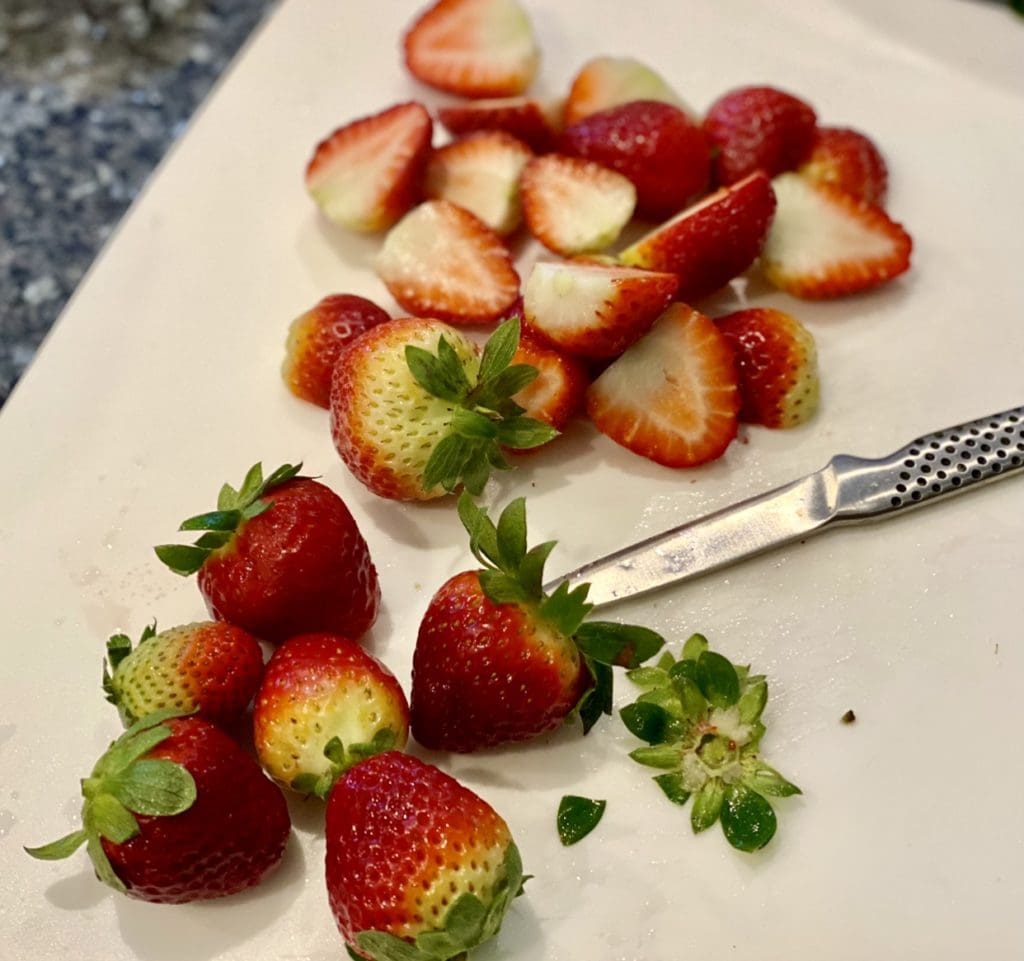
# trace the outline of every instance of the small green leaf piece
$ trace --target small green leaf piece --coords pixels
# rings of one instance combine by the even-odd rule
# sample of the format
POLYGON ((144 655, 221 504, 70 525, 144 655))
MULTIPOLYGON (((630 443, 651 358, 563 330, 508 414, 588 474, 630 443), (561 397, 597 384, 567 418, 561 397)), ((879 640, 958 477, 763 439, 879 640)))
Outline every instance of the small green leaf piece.
POLYGON ((508 368, 518 348, 520 337, 520 322, 518 317, 513 317, 499 325, 489 337, 482 354, 479 372, 479 378, 481 382, 489 381, 508 368))
MULTIPOLYGON (((627 729, 637 737, 651 745, 659 744, 665 741, 666 732, 672 719, 670 714, 662 707, 655 704, 643 702, 638 702, 625 706, 620 712, 620 716, 627 729)), ((675 758, 678 760, 678 751, 675 758)))
POLYGON ((90 835, 95 833, 117 844, 123 843, 140 833, 137 819, 119 800, 109 793, 100 793, 89 800, 85 828, 90 835))
POLYGON ((699 833, 711 827, 719 818, 725 796, 725 784, 718 778, 710 778, 700 789, 694 798, 694 802, 691 811, 691 823, 694 833, 699 833))
POLYGON ((67 858, 87 842, 88 836, 87 832, 83 830, 77 830, 59 839, 39 847, 24 847, 25 852, 36 859, 45 860, 59 860, 67 858))
POLYGON ((769 796, 784 797, 803 794, 801 789, 796 785, 788 781, 776 770, 762 761, 756 759, 745 763, 742 782, 748 787, 760 794, 769 796))
POLYGON ((684 644, 681 656, 683 660, 689 660, 696 661, 703 652, 709 649, 709 643, 706 637, 702 634, 698 633, 693 633, 684 644))
POLYGON ((414 946, 390 933, 378 931, 366 931, 355 934, 355 941, 362 955, 374 961, 435 961, 414 946))
POLYGON ((703 650, 697 660, 697 682, 703 694, 713 706, 723 708, 736 704, 739 699, 739 684, 735 669, 729 660, 715 651, 703 650))
POLYGON ((563 845, 569 846, 577 843, 593 831, 602 818, 607 805, 606 800, 597 800, 575 795, 567 795, 562 798, 559 804, 556 821, 559 837, 563 845))
POLYGON ((87 850, 95 872, 100 881, 118 892, 124 893, 127 889, 114 870, 104 849, 98 834, 90 832, 87 843, 87 850))
POLYGON ((696 682, 686 677, 681 676, 672 680, 671 686, 678 698, 683 716, 696 720, 705 714, 708 709, 708 702, 696 682))
POLYGON ((138 814, 165 816, 178 814, 190 808, 196 799, 196 787, 192 775, 181 765, 165 759, 142 759, 133 763, 125 770, 106 779, 105 788, 129 810, 138 814))
POLYGON ((216 531, 221 532, 232 531, 236 529, 241 519, 241 512, 237 510, 218 510, 194 516, 183 521, 179 527, 179 531, 216 531))
POLYGON ((767 703, 768 692, 767 683, 762 680, 746 688, 738 701, 739 717, 741 723, 749 724, 759 719, 767 703))
POLYGON ((210 551, 201 547, 181 545, 158 545, 154 550, 160 560, 175 573, 185 577, 198 572, 209 555, 210 551))
POLYGON ((526 592, 522 585, 515 577, 501 571, 481 570, 478 574, 481 587, 485 595, 496 604, 504 604, 515 603, 524 604, 534 600, 526 592))
POLYGON ((538 599, 542 597, 543 591, 543 573, 546 562, 557 541, 552 540, 536 546, 527 551, 519 566, 519 578, 525 589, 529 595, 538 599))
POLYGON ((497 541, 499 561, 503 570, 518 573, 527 551, 527 520, 525 499, 520 497, 511 501, 500 514, 497 526, 497 541))
POLYGON ((472 439, 492 440, 498 437, 499 429, 496 423, 484 415, 458 407, 452 414, 451 425, 452 431, 465 438, 472 439))
POLYGON ((685 788, 682 772, 674 771, 656 776, 653 779, 668 799, 673 803, 680 806, 685 805, 692 793, 685 788))
POLYGON ((659 667, 643 666, 626 671, 626 676, 630 681, 642 688, 651 688, 668 685, 669 677, 668 672, 659 667))
POLYGON ((722 828, 727 840, 734 848, 747 852, 755 851, 765 846, 775 834, 777 826, 777 820, 771 805, 761 795, 741 784, 733 784, 726 789, 721 811, 722 828))
MULTIPOLYGON (((460 404, 465 397, 468 384, 464 370, 456 355, 456 362, 454 366, 422 348, 412 345, 407 345, 404 352, 407 365, 415 380, 425 391, 433 396, 454 404, 460 404)), ((440 342, 447 343, 443 336, 440 342)))
POLYGON ((660 744, 635 749, 629 756, 636 762, 646 766, 664 770, 670 770, 678 767, 681 760, 681 752, 678 746, 670 744, 660 744))
MULTIPOLYGON (((592 642, 599 642, 610 654, 615 648, 614 659, 604 662, 629 668, 635 668, 658 652, 664 644, 664 638, 655 631, 640 626, 603 621, 590 621, 583 625, 577 635, 583 631, 592 642)), ((588 651, 596 659, 601 659, 595 654, 588 651)))
POLYGON ((585 692, 575 709, 579 715, 585 736, 604 714, 611 714, 612 709, 613 679, 612 669, 606 665, 595 663, 585 659, 594 679, 594 686, 585 692))
POLYGON ((428 492, 438 485, 451 492, 458 485, 465 467, 474 450, 473 441, 458 434, 449 434, 440 440, 435 446, 424 469, 423 482, 423 489, 428 492))
POLYGON ((565 636, 574 636, 585 618, 594 606, 587 603, 586 598, 589 591, 589 584, 583 584, 571 589, 568 582, 561 582, 551 594, 544 598, 539 607, 540 617, 565 636))
POLYGON ((497 439, 503 446, 516 450, 527 450, 541 446, 559 436, 559 432, 554 428, 538 420, 524 416, 510 419, 501 423, 498 428, 497 439))

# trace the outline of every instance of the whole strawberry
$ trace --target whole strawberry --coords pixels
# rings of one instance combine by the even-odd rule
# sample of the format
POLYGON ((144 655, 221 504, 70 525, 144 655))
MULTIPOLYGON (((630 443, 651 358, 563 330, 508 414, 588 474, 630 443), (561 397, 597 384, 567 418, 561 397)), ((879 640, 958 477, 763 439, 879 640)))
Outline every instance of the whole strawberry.
POLYGON ((326 797, 336 778, 355 763, 382 751, 404 748, 408 737, 409 715, 405 694, 391 672, 355 642, 337 634, 319 633, 292 637, 278 648, 269 661, 259 687, 253 714, 254 742, 261 765, 271 776, 297 791, 326 797))
POLYGON ((282 857, 291 826, 282 791, 264 775, 252 757, 216 727, 199 718, 175 716, 167 711, 150 715, 130 727, 99 760, 89 777, 82 780, 82 828, 48 845, 25 850, 34 857, 45 860, 65 859, 85 843, 99 879, 122 893, 144 901, 175 904, 230 895, 258 884, 282 857))
POLYGON ((351 955, 377 961, 441 961, 460 957, 496 934, 513 899, 522 892, 522 863, 506 822, 484 800, 436 768, 400 752, 386 752, 356 765, 334 785, 326 811, 326 883, 331 909, 351 955))
POLYGON ((522 497, 509 503, 496 524, 464 494, 459 501, 459 516, 470 535, 471 549, 484 569, 456 574, 435 593, 421 622, 414 653, 411 713, 414 737, 427 748, 464 752, 527 739, 558 727, 568 716, 579 713, 585 732, 610 708, 612 665, 635 666, 660 649, 662 637, 644 628, 607 622, 583 622, 592 607, 586 603, 588 584, 571 588, 564 582, 549 596, 542 587, 544 561, 556 543, 551 541, 527 550, 525 503, 522 497))
POLYGON ((637 213, 644 217, 659 220, 672 215, 704 193, 708 189, 710 170, 710 151, 704 132, 681 110, 670 104, 652 100, 636 100, 588 116, 566 129, 562 142, 562 152, 588 159, 618 172, 634 183, 637 193, 637 213))
POLYGON ((357 479, 378 496, 401 500, 427 500, 443 496, 460 485, 479 494, 493 468, 508 468, 500 448, 529 449, 556 437, 555 429, 523 415, 523 409, 510 399, 539 376, 536 367, 511 363, 519 341, 519 319, 508 320, 495 330, 480 356, 470 339, 436 319, 406 318, 378 326, 344 349, 336 365, 331 395, 331 423, 336 450, 357 479))
POLYGON ((378 578, 365 541, 344 502, 329 488, 310 478, 298 476, 301 465, 284 465, 264 480, 260 463, 251 468, 238 492, 226 484, 221 490, 216 510, 184 520, 179 530, 204 531, 194 545, 161 545, 155 551, 162 561, 176 573, 186 576, 198 572, 198 583, 212 617, 235 624, 264 640, 279 642, 300 633, 327 629, 359 639, 376 619, 380 598, 378 578))
POLYGON ((263 668, 262 652, 256 639, 245 630, 224 622, 199 622, 179 626, 157 633, 155 623, 144 630, 137 646, 133 650, 130 638, 122 634, 112 636, 107 643, 108 668, 104 665, 103 686, 108 700, 117 706, 126 726, 158 710, 173 709, 185 713, 193 712, 215 724, 231 725, 242 717, 258 686, 263 668))

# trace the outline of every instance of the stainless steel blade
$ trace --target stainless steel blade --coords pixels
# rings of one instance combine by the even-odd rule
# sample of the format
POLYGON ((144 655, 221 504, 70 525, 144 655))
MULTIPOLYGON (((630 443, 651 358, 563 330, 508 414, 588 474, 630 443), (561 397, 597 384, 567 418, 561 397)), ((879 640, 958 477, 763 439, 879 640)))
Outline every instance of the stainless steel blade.
POLYGON ((589 601, 601 606, 719 569, 740 560, 808 536, 828 526, 883 518, 1024 469, 1024 410, 1023 406, 920 437, 887 457, 875 459, 838 455, 820 470, 787 485, 659 534, 576 569, 545 586, 548 591, 563 581, 590 583, 589 601))

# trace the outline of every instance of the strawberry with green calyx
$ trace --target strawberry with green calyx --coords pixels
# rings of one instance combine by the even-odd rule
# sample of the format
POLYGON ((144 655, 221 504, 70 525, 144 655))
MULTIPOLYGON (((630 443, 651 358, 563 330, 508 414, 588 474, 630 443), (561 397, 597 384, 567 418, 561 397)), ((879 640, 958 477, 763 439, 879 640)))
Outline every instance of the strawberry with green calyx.
POLYGON ((260 463, 251 467, 238 491, 226 484, 220 491, 216 510, 189 518, 178 529, 203 532, 193 545, 161 545, 155 549, 159 558, 174 572, 184 576, 198 572, 198 585, 213 618, 239 626, 259 638, 276 643, 298 634, 326 629, 359 639, 375 621, 380 601, 379 581, 366 543, 345 503, 329 488, 311 478, 299 476, 300 465, 285 465, 264 479, 260 463))
POLYGON ((332 432, 338 453, 357 479, 379 496, 402 500, 426 500, 439 497, 461 485, 474 494, 481 493, 492 469, 509 469, 501 449, 532 449, 556 437, 556 429, 524 415, 523 409, 510 398, 539 376, 536 367, 512 362, 519 344, 519 318, 504 321, 491 335, 480 356, 471 341, 449 326, 433 319, 405 318, 376 327, 344 349, 335 369, 331 398, 332 432))
POLYGON ((256 639, 246 631, 225 622, 199 622, 175 627, 158 633, 155 622, 144 629, 137 646, 124 634, 112 635, 107 644, 107 658, 103 672, 103 687, 107 700, 116 705, 126 726, 158 710, 175 709, 185 713, 193 712, 215 724, 230 725, 242 717, 258 686, 263 668, 262 652, 256 639))
POLYGON ((556 542, 552 541, 527 549, 525 500, 516 498, 503 511, 496 525, 464 492, 458 503, 459 515, 470 536, 471 550, 483 569, 455 574, 433 597, 421 623, 414 653, 411 705, 412 730, 416 739, 427 748, 464 752, 527 739, 555 728, 569 717, 580 716, 585 734, 611 706, 612 666, 636 667, 662 647, 662 637, 646 628, 601 621, 584 622, 593 607, 585 601, 590 586, 561 584, 549 595, 543 588, 543 566, 556 542))
POLYGON ((695 833, 705 830, 720 820, 727 841, 738 850, 753 851, 764 847, 775 834, 778 820, 766 797, 787 797, 802 791, 759 758, 759 746, 766 729, 761 719, 768 695, 766 677, 749 673, 749 667, 734 666, 727 658, 709 649, 707 639, 696 633, 685 643, 680 661, 666 651, 656 666, 642 667, 626 675, 646 691, 621 711, 622 720, 631 732, 648 744, 630 753, 634 761, 664 771, 653 779, 672 802, 683 806, 692 795, 691 823, 695 833))
POLYGON ((298 792, 326 798, 336 778, 353 765, 376 753, 406 747, 410 715, 404 692, 390 671, 356 642, 336 634, 318 633, 289 638, 273 653, 260 683, 253 712, 253 738, 260 762, 269 775, 298 792))
POLYGON ((229 895, 257 884, 281 859, 291 827, 287 807, 280 789, 264 776, 253 758, 218 728, 199 718, 161 710, 135 723, 109 748, 83 782, 82 828, 52 843, 25 851, 39 860, 63 860, 85 844, 99 879, 121 893, 150 902, 181 903, 229 895))
POLYGON ((351 957, 376 961, 443 961, 466 958, 466 953, 497 934, 513 899, 521 894, 524 880, 522 863, 508 825, 486 801, 437 768, 401 752, 387 752, 356 765, 339 780, 330 794, 326 814, 326 883, 330 906, 351 957))

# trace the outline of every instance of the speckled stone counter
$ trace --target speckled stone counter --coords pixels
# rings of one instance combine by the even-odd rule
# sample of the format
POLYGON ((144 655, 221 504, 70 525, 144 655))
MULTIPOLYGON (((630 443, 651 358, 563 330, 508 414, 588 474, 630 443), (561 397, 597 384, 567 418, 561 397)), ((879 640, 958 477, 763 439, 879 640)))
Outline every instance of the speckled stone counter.
POLYGON ((4 0, 0 5, 0 405, 4 402, 86 270, 157 163, 252 30, 273 6, 274 0, 54 0, 4 0))

